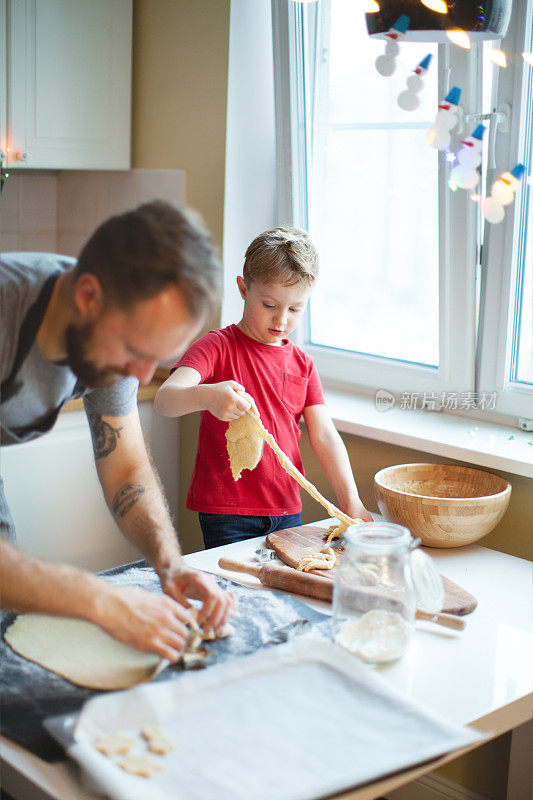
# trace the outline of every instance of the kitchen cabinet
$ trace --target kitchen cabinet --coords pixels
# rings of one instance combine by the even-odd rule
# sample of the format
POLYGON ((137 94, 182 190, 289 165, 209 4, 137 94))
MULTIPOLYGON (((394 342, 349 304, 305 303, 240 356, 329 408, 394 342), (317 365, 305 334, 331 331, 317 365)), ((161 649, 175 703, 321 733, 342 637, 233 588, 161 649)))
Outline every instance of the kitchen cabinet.
POLYGON ((0 48, 5 57, 0 69, 0 142, 6 167, 21 169, 128 169, 130 164, 132 0, 0 0, 0 26, 2 30, 0 48))
MULTIPOLYGON (((121 533, 106 505, 96 472, 89 427, 84 409, 62 412, 54 428, 49 434, 27 443, 1 448, 1 469, 6 495, 16 527, 18 547, 25 552, 52 561, 66 562, 80 568, 96 571, 141 558, 141 554, 121 533)), ((172 517, 176 520, 178 509, 178 467, 179 427, 177 421, 154 414, 152 402, 140 402, 139 413, 144 436, 159 474, 172 517)))

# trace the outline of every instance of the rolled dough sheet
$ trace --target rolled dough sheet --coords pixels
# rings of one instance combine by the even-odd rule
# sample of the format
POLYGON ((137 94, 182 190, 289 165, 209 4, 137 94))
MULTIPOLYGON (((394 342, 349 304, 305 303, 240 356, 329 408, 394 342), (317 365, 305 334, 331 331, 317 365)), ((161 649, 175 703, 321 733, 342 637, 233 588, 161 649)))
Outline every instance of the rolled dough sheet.
POLYGON ((83 620, 38 614, 21 614, 5 632, 5 640, 15 652, 78 685, 89 688, 104 690, 115 690, 127 688, 152 679, 168 662, 154 654, 137 650, 114 639, 96 625, 83 620))

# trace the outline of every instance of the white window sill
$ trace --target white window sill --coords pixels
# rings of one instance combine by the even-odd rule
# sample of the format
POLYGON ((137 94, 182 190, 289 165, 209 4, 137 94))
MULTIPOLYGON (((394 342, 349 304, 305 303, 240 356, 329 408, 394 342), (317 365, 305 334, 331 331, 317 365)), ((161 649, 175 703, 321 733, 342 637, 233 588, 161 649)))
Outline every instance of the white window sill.
POLYGON ((373 397, 359 396, 351 393, 325 389, 325 401, 338 431, 418 450, 428 453, 514 474, 533 478, 533 445, 528 444, 533 438, 533 432, 524 432, 510 425, 495 424, 438 412, 392 408, 384 411, 378 411, 373 397))

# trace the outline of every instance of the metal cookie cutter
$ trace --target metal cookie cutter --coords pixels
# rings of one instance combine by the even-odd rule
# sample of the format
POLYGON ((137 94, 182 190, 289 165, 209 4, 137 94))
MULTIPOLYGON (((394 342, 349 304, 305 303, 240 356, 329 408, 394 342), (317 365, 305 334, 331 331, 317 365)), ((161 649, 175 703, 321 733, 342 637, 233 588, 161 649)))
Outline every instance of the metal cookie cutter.
POLYGON ((298 619, 283 626, 277 628, 272 631, 272 638, 264 642, 267 644, 275 644, 287 642, 291 637, 300 635, 309 629, 311 625, 311 621, 307 619, 298 619))
POLYGON ((260 563, 265 563, 275 558, 275 552, 267 548, 261 548, 255 551, 255 559, 260 563))

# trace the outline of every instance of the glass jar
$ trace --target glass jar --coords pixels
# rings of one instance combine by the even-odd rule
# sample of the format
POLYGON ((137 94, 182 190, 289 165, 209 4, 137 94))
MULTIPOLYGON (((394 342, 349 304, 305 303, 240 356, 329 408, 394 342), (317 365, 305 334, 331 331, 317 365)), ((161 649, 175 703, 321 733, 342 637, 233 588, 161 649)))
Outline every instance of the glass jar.
POLYGON ((346 546, 336 571, 333 599, 333 639, 366 662, 373 664, 383 664, 395 661, 403 656, 407 649, 412 636, 417 605, 432 614, 438 613, 442 607, 444 592, 441 578, 429 556, 415 549, 421 541, 412 538, 408 529, 397 524, 376 522, 352 526, 345 532, 346 546))

